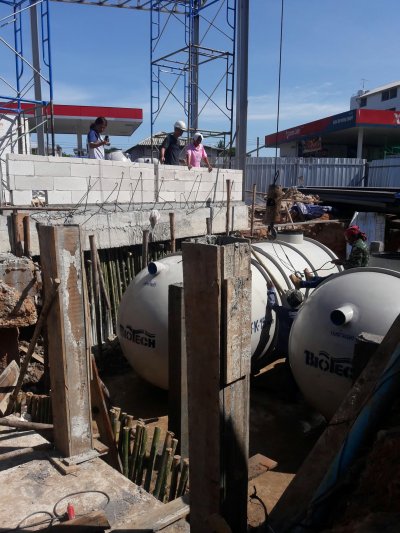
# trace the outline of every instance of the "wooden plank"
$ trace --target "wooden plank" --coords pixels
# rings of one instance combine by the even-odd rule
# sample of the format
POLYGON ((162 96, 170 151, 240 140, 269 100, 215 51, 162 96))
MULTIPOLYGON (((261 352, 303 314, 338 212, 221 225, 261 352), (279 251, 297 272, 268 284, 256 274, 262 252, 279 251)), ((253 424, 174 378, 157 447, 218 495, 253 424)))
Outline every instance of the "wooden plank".
POLYGON ((102 532, 111 527, 104 510, 98 510, 96 511, 92 511, 80 517, 55 524, 49 527, 47 530, 53 532, 65 532, 69 528, 75 533, 89 533, 102 532))
POLYGON ((383 340, 383 336, 376 335, 365 332, 361 332, 357 337, 355 342, 353 355, 352 366, 352 377, 354 383, 368 363, 368 362, 376 350, 383 340))
POLYGON ((92 274, 92 278, 91 282, 92 284, 93 290, 95 317, 96 330, 97 342, 97 347, 101 356, 102 340, 101 313, 100 306, 100 284, 98 266, 98 254, 94 235, 89 235, 90 249, 91 254, 92 274))
POLYGON ((183 282, 169 286, 168 309, 168 342, 169 366, 168 420, 169 429, 174 433, 178 443, 177 453, 185 458, 189 458, 188 426, 187 371, 186 346, 183 282))
POLYGON ((187 242, 182 244, 183 256, 183 268, 186 332, 188 376, 189 444, 190 454, 195 466, 190 468, 191 516, 191 531, 203 533, 208 531, 205 521, 210 514, 219 514, 220 502, 220 461, 219 444, 220 422, 220 323, 221 319, 220 306, 221 278, 221 247, 187 242), (203 265, 200 271, 198 265, 203 265))
POLYGON ((15 360, 12 360, 0 375, 0 415, 2 415, 6 412, 10 395, 11 395, 14 388, 17 383, 20 374, 20 370, 18 365, 15 360))
POLYGON ((16 210, 11 214, 12 236, 12 247, 11 247, 13 254, 19 257, 23 257, 24 243, 24 231, 23 220, 27 213, 21 213, 16 210))
POLYGON ((92 355, 92 369, 93 377, 90 385, 92 408, 93 406, 93 416, 97 424, 101 439, 108 448, 109 452, 104 458, 105 461, 120 472, 122 472, 122 467, 121 460, 119 456, 117 448, 115 444, 114 436, 102 388, 101 387, 97 366, 92 355))
POLYGON ((182 519, 189 515, 190 510, 188 494, 174 500, 166 504, 150 510, 145 515, 133 520, 125 529, 114 529, 113 532, 126 533, 136 531, 142 531, 157 532, 182 519))
POLYGON ((276 468, 278 464, 277 462, 259 453, 249 458, 248 465, 248 481, 250 481, 270 470, 272 470, 276 468))
POLYGON ((54 465, 61 474, 66 475, 70 474, 74 474, 79 470, 79 466, 77 465, 73 465, 69 466, 63 463, 61 459, 55 457, 49 456, 48 458, 50 462, 54 465))
POLYGON ((86 319, 83 295, 83 287, 81 239, 79 226, 72 225, 64 226, 49 226, 39 225, 38 228, 41 263, 45 293, 50 290, 52 279, 60 278, 60 287, 49 313, 48 344, 53 416, 55 445, 64 456, 74 456, 92 449, 92 433, 89 373, 89 363, 87 353, 86 319))
POLYGON ((190 456, 196 459, 191 462, 190 475, 191 509, 191 529, 195 532, 211 531, 208 519, 211 515, 222 515, 234 532, 245 531, 247 526, 248 454, 249 422, 249 397, 251 297, 250 250, 248 242, 236 242, 232 239, 230 244, 222 246, 188 243, 183 243, 183 262, 187 343, 189 418, 189 442, 190 456), (200 264, 204 266, 201 271, 196 267, 200 264))
POLYGON ((399 315, 384 338, 381 344, 370 359, 369 363, 343 401, 324 432, 302 465, 299 471, 270 514, 270 525, 276 531, 283 532, 291 530, 295 523, 300 523, 315 492, 319 486, 329 467, 341 447, 348 432, 358 415, 366 399, 370 397, 378 379, 385 368, 393 352, 400 342, 400 315, 399 315))

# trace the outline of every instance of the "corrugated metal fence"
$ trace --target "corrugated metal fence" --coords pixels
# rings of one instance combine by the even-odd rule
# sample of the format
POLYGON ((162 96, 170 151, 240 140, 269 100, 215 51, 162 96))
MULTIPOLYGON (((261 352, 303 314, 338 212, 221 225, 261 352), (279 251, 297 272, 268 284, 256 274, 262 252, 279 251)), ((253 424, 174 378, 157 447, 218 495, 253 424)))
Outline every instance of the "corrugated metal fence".
POLYGON ((298 186, 325 186, 330 187, 363 186, 363 179, 366 161, 362 159, 338 158, 294 158, 250 157, 246 161, 245 177, 246 181, 246 190, 250 191, 254 182, 257 186, 257 191, 266 192, 269 185, 273 183, 276 170, 279 170, 279 177, 277 183, 285 187, 298 186))
POLYGON ((400 158, 388 158, 384 160, 376 160, 369 163, 368 180, 368 187, 400 187, 400 158))

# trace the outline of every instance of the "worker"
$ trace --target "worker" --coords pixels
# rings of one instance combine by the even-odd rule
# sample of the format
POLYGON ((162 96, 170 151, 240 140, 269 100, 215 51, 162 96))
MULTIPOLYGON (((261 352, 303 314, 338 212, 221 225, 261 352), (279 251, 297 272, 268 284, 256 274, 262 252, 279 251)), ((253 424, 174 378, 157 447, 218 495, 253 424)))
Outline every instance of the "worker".
POLYGON ((90 125, 90 129, 87 136, 88 157, 92 159, 105 159, 104 146, 109 146, 110 144, 108 136, 105 136, 103 140, 101 133, 102 134, 104 132, 107 126, 107 122, 106 118, 102 117, 97 117, 95 122, 90 125))
MULTIPOLYGON (((292 289, 284 292, 284 299, 288 305, 279 305, 275 288, 272 282, 268 279, 267 284, 267 303, 265 317, 260 337, 259 343, 253 355, 253 370, 258 370, 261 366, 257 360, 264 350, 270 338, 270 331, 273 320, 272 312, 274 310, 277 324, 277 329, 275 330, 274 341, 268 350, 267 357, 267 362, 272 362, 279 358, 283 358, 288 356, 288 344, 291 327, 304 298, 302 293, 298 290, 292 289)), ((264 355, 262 359, 266 359, 264 355)))
POLYGON ((189 171, 194 167, 197 168, 201 166, 201 161, 204 161, 208 168, 208 171, 211 172, 212 168, 208 160, 207 154, 202 143, 203 139, 203 135, 197 131, 193 136, 192 143, 188 144, 185 149, 186 153, 186 161, 189 171))
POLYGON ((160 162, 169 165, 179 165, 180 163, 179 159, 181 151, 181 148, 179 142, 179 137, 181 137, 183 133, 187 129, 184 121, 177 121, 174 125, 174 132, 167 135, 164 140, 161 146, 160 155, 160 162))
MULTIPOLYGON (((342 265, 345 270, 353 268, 365 267, 368 265, 369 257, 368 247, 366 242, 367 238, 366 234, 362 232, 358 225, 353 225, 345 230, 344 235, 346 241, 351 247, 351 251, 347 260, 334 259, 330 262, 336 265, 342 265)), ((311 272, 306 268, 304 272, 306 280, 304 282, 301 278, 295 274, 291 274, 290 278, 296 289, 303 288, 316 288, 322 281, 326 280, 329 276, 322 277, 318 276, 313 276, 311 272)))

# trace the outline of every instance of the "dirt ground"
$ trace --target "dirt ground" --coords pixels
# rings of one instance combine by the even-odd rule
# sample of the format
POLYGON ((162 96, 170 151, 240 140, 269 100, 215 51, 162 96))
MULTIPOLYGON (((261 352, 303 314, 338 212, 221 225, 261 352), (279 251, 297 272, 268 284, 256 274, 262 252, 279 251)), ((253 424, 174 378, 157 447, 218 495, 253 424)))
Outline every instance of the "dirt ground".
MULTIPOLYGON (((255 492, 262 502, 255 498, 249 498, 249 523, 253 528, 265 522, 264 504, 269 513, 289 483, 321 433, 323 426, 323 419, 309 408, 303 401, 293 382, 288 367, 280 360, 252 378, 251 387, 250 426, 250 456, 260 453, 276 461, 279 465, 273 470, 263 474, 249 483, 249 496, 255 492)), ((150 385, 139 377, 127 364, 123 364, 122 372, 117 370, 118 364, 111 372, 102 371, 102 378, 110 393, 111 403, 137 418, 147 420, 149 426, 159 426, 166 431, 168 424, 168 393, 150 385)))

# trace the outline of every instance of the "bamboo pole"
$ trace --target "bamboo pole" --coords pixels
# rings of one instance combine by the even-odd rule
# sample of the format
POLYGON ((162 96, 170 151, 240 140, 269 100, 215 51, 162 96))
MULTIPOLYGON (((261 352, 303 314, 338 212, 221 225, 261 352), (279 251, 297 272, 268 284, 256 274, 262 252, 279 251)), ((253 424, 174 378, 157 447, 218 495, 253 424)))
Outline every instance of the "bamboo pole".
POLYGON ((175 500, 178 483, 178 478, 180 470, 181 462, 181 456, 179 455, 174 455, 172 463, 172 469, 170 487, 168 499, 168 501, 170 501, 175 500))
POLYGON ((135 439, 133 451, 130 462, 129 469, 129 479, 133 481, 135 480, 135 476, 137 471, 137 464, 138 456, 140 451, 141 439, 143 428, 143 424, 137 424, 136 426, 135 439))
POLYGON ((231 187, 232 183, 230 179, 226 179, 227 190, 227 194, 226 215, 226 225, 225 232, 228 237, 230 230, 230 219, 231 199, 231 187))
POLYGON ((123 475, 128 478, 129 470, 129 448, 130 444, 129 440, 130 434, 130 428, 128 427, 124 427, 123 430, 123 440, 122 438, 123 444, 122 450, 123 464, 123 475))
POLYGON ((175 215, 174 211, 169 213, 170 227, 170 249, 171 253, 175 253, 176 251, 175 229, 175 215))
POLYGON ((14 390, 10 396, 6 412, 7 415, 13 412, 15 402, 22 385, 23 381, 25 375, 33 353, 39 336, 44 325, 60 284, 60 280, 57 278, 54 280, 49 294, 46 298, 39 318, 36 324, 35 329, 22 365, 17 383, 15 386, 14 390))
POLYGON ((106 286, 106 284, 100 259, 98 251, 97 252, 97 268, 99 275, 100 288, 102 293, 108 310, 112 309, 111 308, 111 304, 108 292, 106 286))
POLYGON ((150 488, 152 476, 156 458, 158 446, 159 439, 161 431, 157 425, 154 430, 151 448, 150 452, 150 456, 147 469, 145 481, 144 485, 144 489, 150 493, 150 488))
POLYGON ((162 454, 163 455, 167 447, 172 447, 172 440, 174 437, 174 433, 171 431, 167 431, 165 436, 164 443, 163 447, 162 454))
POLYGON ((173 458, 175 453, 178 442, 178 440, 173 438, 172 442, 172 446, 170 449, 167 465, 164 474, 161 484, 159 498, 162 502, 164 499, 165 493, 169 475, 171 471, 173 458))
POLYGON ((183 462, 182 470, 178 486, 176 497, 178 497, 182 496, 185 492, 188 478, 189 468, 189 459, 184 459, 183 462))
POLYGON ((156 498, 162 501, 160 495, 163 482, 167 467, 168 462, 172 451, 172 448, 168 447, 163 452, 161 463, 156 482, 156 485, 153 494, 156 498))
POLYGON ((27 421, 18 419, 6 418, 0 418, 0 426, 4 426, 14 428, 22 429, 39 431, 48 430, 53 430, 54 425, 27 421))
POLYGON ((100 290, 99 273, 98 266, 97 249, 94 235, 90 235, 89 237, 91 257, 92 275, 92 280, 94 300, 95 319, 96 329, 97 344, 100 355, 101 354, 102 346, 102 332, 101 321, 100 298, 100 290))
POLYGON ((148 263, 148 255, 149 235, 149 230, 143 230, 142 249, 142 269, 146 268, 146 267, 148 263))
POLYGON ((253 184, 252 191, 252 201, 251 214, 251 218, 250 235, 253 236, 254 230, 254 225, 255 211, 256 191, 256 184, 253 184))
POLYGON ((148 435, 147 433, 147 429, 144 425, 142 432, 141 442, 140 449, 138 457, 138 463, 137 470, 136 483, 138 486, 142 486, 145 457, 146 452, 148 435))

